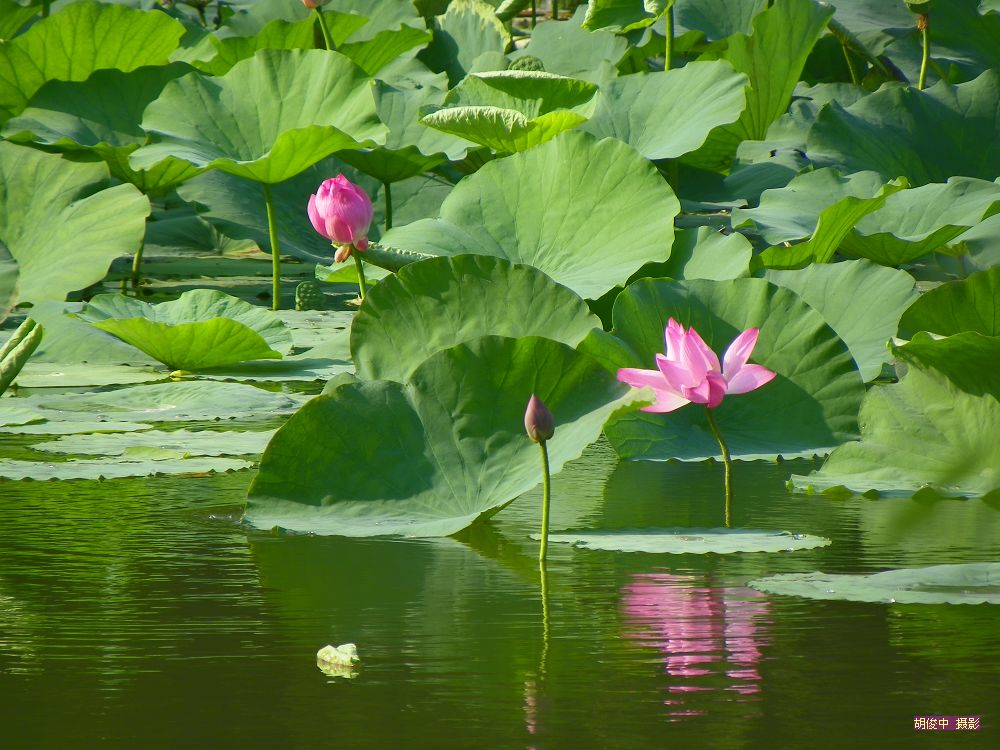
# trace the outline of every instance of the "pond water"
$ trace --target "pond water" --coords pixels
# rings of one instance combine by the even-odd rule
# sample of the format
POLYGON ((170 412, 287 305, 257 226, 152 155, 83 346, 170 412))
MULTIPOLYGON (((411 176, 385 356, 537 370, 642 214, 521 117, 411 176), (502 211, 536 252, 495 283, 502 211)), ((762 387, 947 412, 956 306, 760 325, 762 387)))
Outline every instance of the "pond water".
MULTIPOLYGON (((531 493, 461 540, 360 540, 285 535, 249 530, 236 523, 250 473, 95 482, 0 482, 0 744, 5 748, 390 748, 568 748, 997 747, 1000 630, 995 606, 864 604, 770 596, 745 587, 752 578, 783 572, 874 572, 890 568, 997 560, 1000 508, 982 501, 844 500, 788 495, 784 480, 813 466, 800 462, 736 464, 734 526, 822 534, 834 542, 828 547, 779 554, 671 555, 603 552, 550 544, 546 600, 542 599, 535 555, 539 493, 531 493), (320 646, 356 642, 362 661, 353 678, 330 676, 316 666, 320 646), (982 715, 980 732, 914 732, 915 715, 982 715)), ((599 443, 554 480, 553 529, 722 525, 720 465, 620 463, 599 443)))

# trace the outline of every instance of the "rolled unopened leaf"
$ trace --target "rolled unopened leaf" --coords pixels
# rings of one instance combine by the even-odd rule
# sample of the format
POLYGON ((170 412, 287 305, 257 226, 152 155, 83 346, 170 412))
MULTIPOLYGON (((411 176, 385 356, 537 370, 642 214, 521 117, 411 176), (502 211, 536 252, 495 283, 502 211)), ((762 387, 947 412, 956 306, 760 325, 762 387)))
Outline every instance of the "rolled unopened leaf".
POLYGON ((527 405, 524 420, 525 429, 529 438, 536 443, 547 441, 554 435, 554 420, 551 413, 540 399, 533 393, 527 405))

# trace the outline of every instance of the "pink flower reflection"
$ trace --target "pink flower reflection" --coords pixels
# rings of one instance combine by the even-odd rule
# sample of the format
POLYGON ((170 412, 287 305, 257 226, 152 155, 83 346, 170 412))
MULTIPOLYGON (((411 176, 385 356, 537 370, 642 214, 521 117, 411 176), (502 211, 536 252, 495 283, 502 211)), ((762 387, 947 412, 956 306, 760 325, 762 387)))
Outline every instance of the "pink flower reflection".
MULTIPOLYGON (((761 679, 758 669, 764 637, 763 632, 768 622, 768 604, 764 594, 744 587, 711 588, 695 585, 700 582, 696 577, 646 573, 637 575, 623 590, 623 610, 628 630, 624 637, 661 650, 666 673, 673 678, 667 689, 674 694, 728 690, 745 696, 759 693, 761 679), (726 678, 720 684, 719 675, 726 678)), ((672 714, 679 717, 701 714, 698 710, 680 708, 684 701, 671 699, 664 702, 677 708, 672 714)))

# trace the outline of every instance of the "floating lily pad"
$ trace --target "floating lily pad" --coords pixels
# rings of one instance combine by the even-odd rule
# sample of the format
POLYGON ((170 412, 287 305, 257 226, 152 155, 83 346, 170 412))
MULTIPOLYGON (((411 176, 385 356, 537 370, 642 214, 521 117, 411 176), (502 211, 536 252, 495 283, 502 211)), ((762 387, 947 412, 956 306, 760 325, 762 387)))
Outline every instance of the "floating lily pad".
POLYGON ((29 360, 19 374, 17 382, 20 387, 29 388, 70 387, 88 387, 112 385, 123 385, 152 382, 165 379, 165 374, 162 369, 137 366, 89 363, 36 362, 29 360))
MULTIPOLYGON (((144 423, 93 420, 49 421, 54 415, 49 413, 41 415, 45 421, 13 426, 4 426, 0 424, 0 432, 10 434, 35 435, 84 435, 112 433, 135 432, 152 429, 153 425, 144 423)), ((9 413, 0 405, 0 423, 4 421, 4 415, 9 413)))
POLYGON ((894 570, 868 575, 840 575, 815 573, 781 574, 751 581, 747 585, 762 592, 781 595, 805 597, 811 599, 904 604, 1000 604, 1000 563, 970 563, 931 566, 920 568, 894 570))
MULTIPOLYGON (((548 540, 558 543, 567 543, 579 548, 597 550, 659 554, 726 554, 742 552, 783 552, 821 547, 832 544, 827 538, 806 534, 795 534, 784 531, 761 531, 745 529, 717 528, 709 529, 666 528, 662 529, 608 530, 549 533, 548 540)), ((532 539, 539 539, 538 535, 532 535, 532 539)))
POLYGON ((254 431, 201 431, 179 430, 167 432, 156 430, 142 432, 102 435, 70 436, 31 446, 33 450, 48 453, 101 456, 135 456, 136 448, 150 448, 191 456, 237 456, 261 454, 274 433, 274 430, 254 431))
POLYGON ((32 409, 16 408, 7 408, 4 402, 0 402, 0 428, 27 425, 43 422, 46 419, 44 415, 32 409))
POLYGON ((107 458, 100 460, 77 460, 54 463, 0 459, 0 477, 15 480, 31 479, 36 480, 108 479, 166 474, 206 474, 235 471, 251 468, 253 463, 235 459, 197 456, 188 458, 181 453, 172 454, 157 458, 111 461, 107 458))

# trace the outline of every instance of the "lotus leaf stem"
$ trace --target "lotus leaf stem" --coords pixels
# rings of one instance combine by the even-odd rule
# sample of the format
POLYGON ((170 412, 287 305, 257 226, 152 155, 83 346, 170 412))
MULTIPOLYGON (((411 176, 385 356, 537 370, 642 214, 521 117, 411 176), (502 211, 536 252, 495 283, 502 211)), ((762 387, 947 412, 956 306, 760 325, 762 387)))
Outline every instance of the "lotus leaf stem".
POLYGON ((920 14, 917 18, 917 28, 921 32, 922 50, 921 64, 918 81, 918 90, 922 90, 925 88, 929 57, 930 42, 929 37, 929 18, 928 14, 920 14))
POLYGON ((391 188, 391 184, 387 182, 382 184, 383 186, 385 209, 385 228, 388 232, 392 227, 392 214, 393 210, 391 188))
POLYGON ((534 29, 537 23, 537 5, 536 0, 531 0, 531 28, 534 29))
POLYGON ((139 291, 140 278, 144 247, 144 241, 143 239, 133 257, 131 277, 131 283, 134 294, 138 297, 139 291))
POLYGON ((544 568, 546 558, 548 537, 550 502, 550 472, 547 448, 545 440, 540 440, 539 444, 541 452, 541 456, 543 473, 543 498, 539 558, 540 565, 544 568))
POLYGON ((358 278, 360 299, 364 301, 366 297, 367 291, 366 281, 364 272, 363 263, 359 251, 355 248, 352 254, 355 260, 358 278))
POLYGON ((551 0, 551 20, 559 20, 559 7, 558 0, 551 0))
POLYGON ((664 15, 665 27, 664 31, 665 35, 665 49, 664 70, 670 70, 672 66, 674 39, 674 12, 672 3, 664 15))
POLYGON ((852 58, 847 44, 841 43, 842 52, 848 68, 851 79, 853 85, 857 86, 861 85, 857 70, 854 62, 852 58))
POLYGON ((336 45, 334 41, 322 10, 320 7, 316 7, 314 10, 318 18, 324 41, 327 50, 334 51, 336 50, 336 45))
POLYGON ((729 450, 718 427, 713 415, 711 408, 706 407, 707 420, 711 430, 719 445, 724 463, 725 489, 725 527, 730 529, 731 521, 732 481, 731 458, 729 450))
POLYGON ((280 283, 281 264, 280 259, 280 247, 277 230, 277 225, 272 195, 268 183, 263 183, 270 246, 272 257, 272 310, 280 310, 280 294, 281 290, 280 283))

